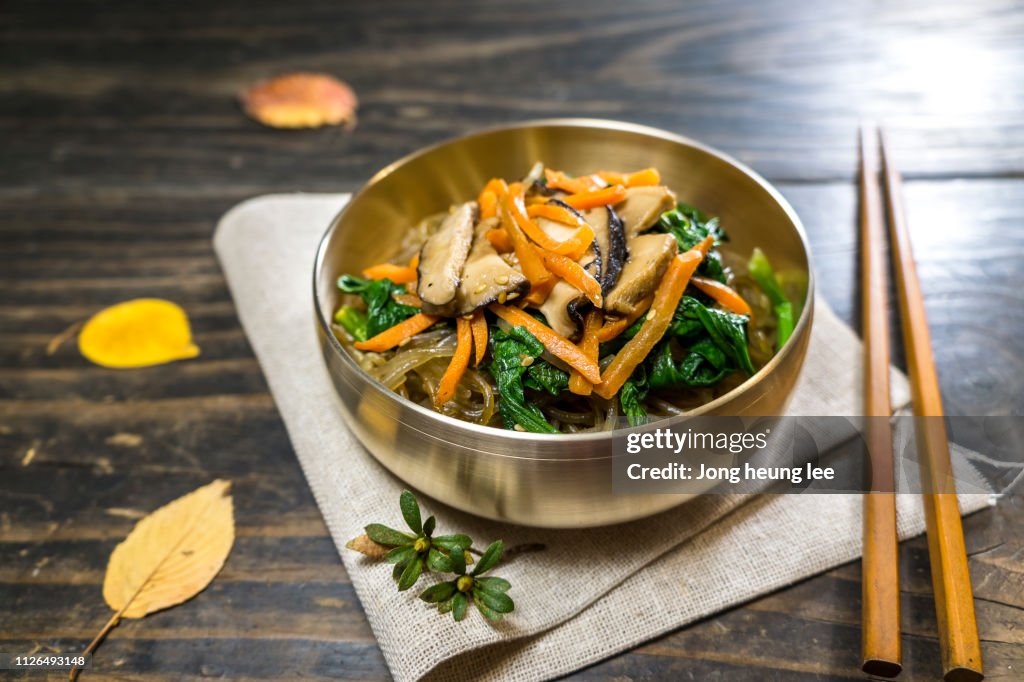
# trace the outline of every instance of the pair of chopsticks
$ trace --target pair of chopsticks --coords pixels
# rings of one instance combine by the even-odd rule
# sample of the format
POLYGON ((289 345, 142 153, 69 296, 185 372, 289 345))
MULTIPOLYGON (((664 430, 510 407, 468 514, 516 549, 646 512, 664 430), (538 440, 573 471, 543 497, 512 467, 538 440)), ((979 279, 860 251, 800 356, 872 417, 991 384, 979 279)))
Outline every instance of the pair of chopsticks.
MULTIPOLYGON (((984 678, 964 537, 954 484, 938 379, 933 360, 924 304, 911 247, 902 198, 902 181, 886 148, 885 135, 877 132, 885 187, 885 198, 901 322, 913 402, 919 452, 928 544, 944 679, 950 682, 975 682, 984 678)), ((891 431, 888 420, 891 413, 889 382, 888 288, 883 205, 869 131, 860 130, 860 183, 862 306, 864 337, 864 413, 867 418, 866 438, 870 454, 871 489, 879 492, 864 494, 862 669, 870 674, 894 678, 901 670, 900 616, 894 468, 891 431)))

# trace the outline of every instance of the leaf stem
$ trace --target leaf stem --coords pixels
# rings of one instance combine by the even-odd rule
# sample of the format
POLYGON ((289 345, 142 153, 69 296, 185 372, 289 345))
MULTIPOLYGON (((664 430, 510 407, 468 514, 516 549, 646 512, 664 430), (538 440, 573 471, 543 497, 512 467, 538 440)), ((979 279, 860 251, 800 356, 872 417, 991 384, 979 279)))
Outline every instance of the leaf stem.
POLYGON ((547 546, 542 543, 523 543, 509 548, 505 550, 502 556, 502 563, 506 563, 523 554, 533 553, 545 550, 547 546))
MULTIPOLYGON (((85 655, 92 653, 98 646, 112 629, 118 625, 121 619, 124 609, 114 613, 101 630, 82 653, 85 655)), ((80 672, 79 668, 76 666, 71 668, 69 675, 69 682, 75 682, 80 672)))
MULTIPOLYGON (((503 552, 502 561, 507 562, 519 555, 542 551, 546 549, 546 545, 539 543, 524 543, 511 547, 503 552)), ((471 554, 478 556, 482 556, 483 552, 471 546, 468 550, 471 554)))

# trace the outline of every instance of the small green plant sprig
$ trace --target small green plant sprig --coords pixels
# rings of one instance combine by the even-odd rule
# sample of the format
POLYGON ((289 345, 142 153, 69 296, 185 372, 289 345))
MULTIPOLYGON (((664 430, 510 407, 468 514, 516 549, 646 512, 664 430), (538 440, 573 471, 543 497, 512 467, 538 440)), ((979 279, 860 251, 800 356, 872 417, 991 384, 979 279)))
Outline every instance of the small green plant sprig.
POLYGON ((497 621, 514 609, 514 602, 506 593, 512 586, 506 579, 483 575, 495 567, 501 559, 504 548, 502 540, 495 541, 481 554, 473 548, 473 540, 465 534, 433 536, 436 524, 435 516, 430 516, 423 522, 418 502, 410 491, 403 491, 399 501, 402 515, 411 533, 397 530, 382 524, 370 524, 365 527, 365 534, 347 543, 347 547, 369 556, 395 564, 393 575, 399 591, 405 591, 414 586, 424 571, 440 574, 453 573, 453 579, 433 585, 419 595, 420 599, 436 607, 441 614, 451 613, 456 621, 464 620, 470 601, 488 620, 497 621), (480 559, 467 574, 467 564, 472 563, 472 553, 480 554, 480 559))
POLYGON ((504 615, 514 610, 514 602, 506 593, 512 585, 506 580, 498 577, 482 576, 497 564, 503 551, 503 543, 500 539, 491 544, 483 554, 470 573, 466 574, 466 563, 463 557, 452 556, 453 572, 457 577, 453 580, 433 585, 422 592, 419 598, 428 603, 436 604, 440 614, 451 612, 455 621, 461 621, 465 616, 470 599, 485 617, 493 621, 500 621, 504 615))
POLYGON ((425 569, 436 573, 452 571, 451 554, 462 555, 472 545, 472 540, 466 535, 433 536, 436 523, 435 517, 431 516, 423 523, 419 506, 411 492, 404 490, 400 497, 400 507, 404 520, 414 535, 396 530, 381 524, 371 524, 365 527, 366 534, 371 541, 390 549, 383 557, 387 562, 395 564, 393 576, 398 583, 398 591, 405 591, 412 587, 425 569))

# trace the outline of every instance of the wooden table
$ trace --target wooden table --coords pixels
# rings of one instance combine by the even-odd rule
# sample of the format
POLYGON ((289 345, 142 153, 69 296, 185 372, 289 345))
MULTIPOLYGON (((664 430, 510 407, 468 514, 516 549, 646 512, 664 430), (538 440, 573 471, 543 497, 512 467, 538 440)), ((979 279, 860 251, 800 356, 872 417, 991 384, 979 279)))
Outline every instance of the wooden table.
MULTIPOLYGON (((185 606, 120 626, 100 650, 92 679, 160 680, 217 677, 386 678, 387 669, 297 464, 271 397, 237 319, 209 240, 218 216, 241 199, 272 191, 351 191, 384 163, 426 144, 492 123, 551 116, 607 117, 651 124, 693 136, 737 156, 771 179, 794 204, 810 232, 824 296, 847 321, 856 321, 855 132, 861 118, 885 118, 907 181, 909 213, 950 413, 1020 415, 1024 409, 1024 268, 1024 10, 1011 0, 816 3, 791 0, 623 3, 376 1, 38 3, 9 0, 0 5, 0 263, 0 651, 77 650, 109 617, 100 589, 107 556, 142 514, 218 476, 234 480, 239 537, 225 569, 205 593, 185 606), (53 337, 107 304, 138 296, 166 296, 189 310, 203 355, 195 361, 128 373, 104 370, 84 362, 71 341, 48 353, 53 337), (233 97, 249 81, 303 68, 331 72, 354 84, 362 103, 356 131, 270 131, 244 118, 233 97)), ((577 679, 859 679, 859 566, 851 564, 676 632, 576 674, 577 679)), ((965 521, 988 679, 1024 679, 1024 499, 1013 496, 965 521)), ((902 547, 906 679, 935 679, 939 666, 925 543, 917 538, 902 547)))

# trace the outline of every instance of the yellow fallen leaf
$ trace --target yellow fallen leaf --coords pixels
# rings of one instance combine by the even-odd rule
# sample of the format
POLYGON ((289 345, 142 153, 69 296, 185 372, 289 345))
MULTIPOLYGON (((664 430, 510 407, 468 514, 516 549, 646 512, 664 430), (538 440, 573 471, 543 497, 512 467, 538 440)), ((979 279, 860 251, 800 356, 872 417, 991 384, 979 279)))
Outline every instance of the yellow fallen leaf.
MULTIPOLYGON (((115 613, 84 653, 91 653, 121 618, 141 618, 150 613, 177 605, 195 596, 207 586, 221 569, 233 545, 234 537, 233 501, 229 493, 230 482, 218 479, 156 510, 138 522, 126 539, 115 548, 109 560, 103 587, 103 597, 115 613)), ((73 669, 69 678, 74 680, 78 671, 73 669)))
POLYGON ((103 588, 103 595, 109 606, 124 617, 141 618, 149 613, 176 605, 192 597, 205 588, 221 568, 232 546, 234 538, 233 503, 229 493, 230 481, 217 480, 162 507, 141 520, 124 541, 116 547, 109 560, 103 588))
POLYGON ((78 338, 79 349, 83 356, 101 366, 112 368, 135 368, 162 364, 199 355, 200 350, 192 341, 191 332, 187 315, 177 304, 161 299, 141 298, 120 303, 100 311, 87 321, 78 338))

